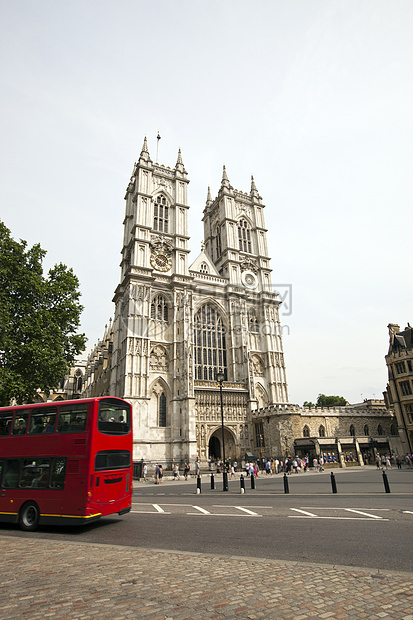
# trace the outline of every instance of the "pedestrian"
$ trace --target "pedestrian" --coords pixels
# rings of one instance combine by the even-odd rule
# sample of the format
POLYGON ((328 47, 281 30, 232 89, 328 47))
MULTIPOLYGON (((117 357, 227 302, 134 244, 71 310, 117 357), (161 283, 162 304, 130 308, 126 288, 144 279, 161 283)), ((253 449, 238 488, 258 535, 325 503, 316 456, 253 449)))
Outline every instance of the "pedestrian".
POLYGON ((318 459, 315 457, 314 456, 313 462, 313 466, 316 472, 318 472, 318 466, 319 468, 318 459))
POLYGON ((196 476, 198 477, 200 473, 200 467, 199 460, 197 459, 195 464, 196 472, 196 476))
POLYGON ((175 464, 173 470, 173 481, 178 480, 180 479, 179 472, 179 468, 178 464, 175 464))
POLYGON ((188 479, 188 476, 190 471, 190 467, 188 463, 185 462, 184 467, 184 478, 187 482, 188 479))
POLYGON ((389 456, 386 456, 386 469, 392 469, 390 458, 389 456))
POLYGON ((155 484, 159 484, 159 477, 160 471, 158 463, 155 467, 155 484))
POLYGON ((322 456, 320 456, 319 462, 320 466, 319 468, 319 472, 323 472, 324 470, 324 457, 322 456))
POLYGON ((163 471, 162 466, 163 465, 159 464, 159 483, 162 484, 163 482, 163 471))
POLYGON ((144 462, 142 469, 143 480, 146 482, 147 480, 147 474, 148 468, 146 464, 144 462))

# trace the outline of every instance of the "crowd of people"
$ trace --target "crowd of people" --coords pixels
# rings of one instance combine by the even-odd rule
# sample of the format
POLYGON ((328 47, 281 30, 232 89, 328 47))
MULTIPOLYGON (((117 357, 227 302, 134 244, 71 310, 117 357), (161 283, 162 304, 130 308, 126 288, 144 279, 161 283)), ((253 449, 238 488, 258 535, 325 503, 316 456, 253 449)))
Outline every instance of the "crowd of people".
MULTIPOLYGON (((316 472, 325 472, 325 466, 338 463, 337 455, 333 453, 323 453, 322 455, 311 457, 307 455, 303 457, 298 456, 281 458, 254 459, 250 461, 243 461, 240 469, 237 461, 226 460, 225 465, 222 460, 209 459, 208 464, 210 472, 221 473, 227 471, 230 479, 237 478, 238 474, 257 477, 261 475, 269 476, 284 473, 288 475, 308 471, 312 469, 316 472)), ((403 457, 396 455, 381 454, 377 453, 375 457, 375 463, 378 469, 392 469, 393 465, 402 470, 403 463, 408 469, 413 469, 413 454, 407 454, 403 457)), ((163 469, 161 464, 155 464, 155 484, 161 484, 163 480, 163 469)), ((175 462, 172 466, 173 481, 181 479, 179 465, 175 462)), ((353 454, 350 452, 343 454, 343 460, 348 463, 357 461, 353 454)), ((183 469, 184 480, 188 480, 191 470, 189 463, 185 462, 183 469)), ((148 467, 146 463, 142 463, 142 477, 145 482, 148 478, 148 467)), ((200 464, 197 458, 192 474, 196 476, 200 475, 200 464)), ((365 465, 370 464, 369 454, 364 454, 363 458, 365 465)))

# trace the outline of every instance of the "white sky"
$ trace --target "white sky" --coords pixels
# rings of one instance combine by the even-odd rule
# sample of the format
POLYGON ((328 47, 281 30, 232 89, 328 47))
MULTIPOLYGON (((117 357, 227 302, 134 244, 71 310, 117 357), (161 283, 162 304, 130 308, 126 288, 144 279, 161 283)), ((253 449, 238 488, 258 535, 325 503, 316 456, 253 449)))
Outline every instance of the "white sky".
POLYGON ((159 162, 174 167, 179 146, 190 180, 191 261, 198 255, 202 233, 201 221, 208 185, 216 196, 225 164, 232 187, 249 192, 251 173, 264 200, 274 284, 292 283, 292 315, 282 317, 290 402, 316 401, 318 393, 343 395, 352 402, 381 395, 387 380, 384 357, 388 347, 387 324, 412 322, 411 249, 412 222, 413 104, 413 2, 409 0, 184 0, 151 2, 140 0, 0 0, 0 124, 0 216, 15 236, 47 249, 46 268, 60 261, 72 267, 80 279, 84 309, 82 326, 91 346, 103 335, 104 327, 113 312, 112 295, 119 281, 125 189, 146 134, 152 159, 156 160, 156 134, 161 131, 159 162))

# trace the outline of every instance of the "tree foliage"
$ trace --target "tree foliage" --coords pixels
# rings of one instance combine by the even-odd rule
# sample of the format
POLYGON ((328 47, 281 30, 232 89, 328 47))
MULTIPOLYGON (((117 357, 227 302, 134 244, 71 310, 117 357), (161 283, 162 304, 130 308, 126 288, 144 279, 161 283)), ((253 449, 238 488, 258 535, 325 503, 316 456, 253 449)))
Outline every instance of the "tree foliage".
POLYGON ((345 406, 347 404, 347 400, 343 397, 337 396, 327 396, 323 394, 319 394, 317 399, 316 406, 319 407, 345 406))
POLYGON ((85 334, 75 334, 80 324, 80 316, 83 309, 79 302, 80 296, 79 281, 71 269, 62 264, 55 265, 44 277, 42 263, 46 252, 36 243, 31 249, 23 239, 18 242, 12 239, 10 231, 0 220, 0 405, 4 406, 9 404, 11 398, 16 398, 18 403, 31 402, 38 388, 45 391, 55 388, 73 363, 76 356, 85 349, 85 334))

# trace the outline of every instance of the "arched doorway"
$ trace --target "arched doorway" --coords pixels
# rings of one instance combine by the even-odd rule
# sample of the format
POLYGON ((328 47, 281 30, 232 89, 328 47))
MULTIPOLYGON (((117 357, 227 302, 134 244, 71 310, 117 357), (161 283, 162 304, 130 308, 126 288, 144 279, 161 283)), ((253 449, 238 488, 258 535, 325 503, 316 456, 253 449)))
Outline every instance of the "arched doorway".
MULTIPOLYGON (((214 459, 219 459, 223 457, 222 452, 222 431, 220 427, 219 429, 215 430, 210 438, 208 446, 209 458, 214 459)), ((229 430, 224 427, 225 453, 226 459, 230 459, 233 460, 237 458, 236 452, 236 448, 235 439, 233 435, 229 430)))

